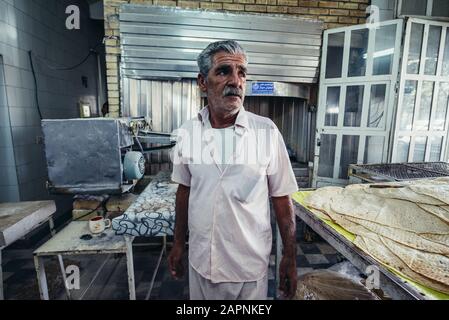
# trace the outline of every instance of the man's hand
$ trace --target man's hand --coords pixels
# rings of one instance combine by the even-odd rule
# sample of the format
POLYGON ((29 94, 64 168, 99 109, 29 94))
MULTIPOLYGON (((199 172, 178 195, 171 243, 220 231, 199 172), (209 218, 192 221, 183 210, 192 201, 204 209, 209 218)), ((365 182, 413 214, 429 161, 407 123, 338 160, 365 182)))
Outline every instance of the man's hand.
POLYGON ((183 261, 184 251, 184 245, 174 245, 168 257, 168 260, 169 270, 172 277, 177 280, 181 279, 184 275, 185 270, 184 267, 183 261))
POLYGON ((183 255, 184 255, 186 240, 186 235, 188 224, 188 206, 190 190, 190 187, 180 184, 177 191, 176 198, 176 208, 174 238, 173 247, 168 257, 169 271, 173 278, 178 279, 182 278, 184 274, 183 255))
POLYGON ((282 196, 280 197, 272 197, 273 206, 276 214, 279 230, 283 244, 283 256, 280 263, 279 270, 279 275, 280 283, 279 288, 283 293, 285 298, 292 299, 296 293, 297 281, 296 258, 296 224, 293 206, 290 196, 282 196))
POLYGON ((279 290, 282 291, 285 298, 290 299, 294 297, 296 293, 297 285, 296 257, 294 257, 283 255, 280 263, 279 270, 279 275, 280 279, 279 290))

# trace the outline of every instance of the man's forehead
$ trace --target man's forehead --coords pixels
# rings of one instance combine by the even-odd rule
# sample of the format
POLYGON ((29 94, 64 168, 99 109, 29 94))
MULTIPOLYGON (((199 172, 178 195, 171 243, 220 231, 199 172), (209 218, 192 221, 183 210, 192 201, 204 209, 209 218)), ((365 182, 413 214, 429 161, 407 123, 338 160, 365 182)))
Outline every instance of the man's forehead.
POLYGON ((218 52, 213 56, 212 60, 213 66, 223 65, 236 64, 240 66, 246 67, 247 66, 247 62, 245 56, 242 54, 235 54, 224 52, 218 52))

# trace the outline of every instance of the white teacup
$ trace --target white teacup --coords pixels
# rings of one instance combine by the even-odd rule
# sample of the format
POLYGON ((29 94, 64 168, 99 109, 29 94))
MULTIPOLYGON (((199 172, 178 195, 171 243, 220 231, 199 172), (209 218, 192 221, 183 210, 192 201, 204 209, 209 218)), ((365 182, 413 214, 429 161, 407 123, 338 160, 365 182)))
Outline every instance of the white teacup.
POLYGON ((99 216, 92 218, 89 221, 89 230, 94 234, 102 233, 105 229, 111 227, 111 220, 109 219, 104 219, 103 217, 99 216))

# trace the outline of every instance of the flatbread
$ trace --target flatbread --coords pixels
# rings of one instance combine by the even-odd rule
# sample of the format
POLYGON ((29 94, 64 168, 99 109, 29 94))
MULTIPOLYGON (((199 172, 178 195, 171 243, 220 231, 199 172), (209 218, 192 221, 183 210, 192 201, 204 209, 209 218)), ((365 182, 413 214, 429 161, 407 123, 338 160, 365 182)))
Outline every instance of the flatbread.
POLYGON ((332 196, 330 200, 330 208, 334 211, 340 214, 371 221, 376 223, 395 228, 417 233, 449 234, 449 225, 437 217, 420 208, 414 203, 404 200, 380 198, 374 195, 358 192, 344 192, 332 196))
POLYGON ((449 286, 449 258, 442 255, 425 252, 408 247, 386 238, 380 238, 382 242, 386 247, 397 255, 406 265, 417 273, 434 280, 449 286))
MULTIPOLYGON (((423 237, 413 232, 406 230, 391 227, 387 225, 382 225, 372 221, 353 216, 339 214, 330 208, 329 202, 333 195, 341 194, 343 188, 335 187, 325 187, 327 188, 317 189, 321 192, 314 192, 316 196, 307 198, 310 204, 320 209, 311 209, 318 217, 331 220, 338 224, 350 232, 357 235, 369 236, 371 232, 381 235, 413 248, 449 256, 449 247, 442 241, 446 239, 442 236, 436 239, 431 236, 423 237)), ((354 191, 360 188, 349 188, 354 191)), ((348 189, 349 185, 344 191, 348 189)))
POLYGON ((449 204, 449 183, 447 184, 442 184, 436 183, 438 184, 428 184, 430 185, 425 184, 421 185, 417 184, 415 185, 410 185, 411 190, 415 191, 414 192, 433 197, 446 204, 449 204))
POLYGON ((369 188, 371 187, 364 188, 364 192, 385 198, 405 200, 410 201, 415 203, 433 205, 444 205, 445 203, 433 197, 423 194, 417 193, 412 190, 410 186, 399 188, 369 188))
POLYGON ((306 206, 316 209, 321 210, 323 210, 323 206, 329 202, 332 196, 339 194, 344 190, 342 187, 336 187, 330 186, 328 187, 323 187, 316 190, 306 197, 305 196, 304 202, 306 206))
POLYGON ((375 235, 378 235, 395 241, 402 244, 418 250, 445 255, 449 257, 449 248, 447 245, 433 241, 433 240, 422 237, 415 233, 386 226, 382 225, 366 220, 353 218, 354 217, 347 216, 346 218, 350 221, 357 224, 362 226, 369 231, 375 235))
POLYGON ((436 216, 444 221, 449 224, 449 206, 437 206, 419 203, 417 205, 424 210, 436 216))
POLYGON ((332 219, 325 211, 312 208, 309 208, 309 210, 315 214, 318 218, 328 220, 332 220, 332 219))
POLYGON ((441 235, 422 233, 424 234, 420 234, 420 236, 431 241, 445 245, 449 247, 449 235, 441 235))
POLYGON ((414 271, 409 267, 390 250, 382 243, 379 237, 365 238, 366 237, 357 236, 354 242, 355 245, 371 256, 375 259, 397 270, 414 281, 419 283, 425 286, 433 289, 437 291, 449 294, 449 287, 434 280, 426 277, 414 271))

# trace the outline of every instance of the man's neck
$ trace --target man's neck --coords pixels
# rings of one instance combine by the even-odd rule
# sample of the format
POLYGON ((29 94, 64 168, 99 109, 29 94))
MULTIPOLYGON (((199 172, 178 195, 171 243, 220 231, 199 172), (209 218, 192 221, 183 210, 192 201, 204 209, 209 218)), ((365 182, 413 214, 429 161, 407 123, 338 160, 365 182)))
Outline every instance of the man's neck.
POLYGON ((231 126, 235 124, 236 119, 241 108, 238 109, 237 112, 223 114, 216 111, 213 108, 209 107, 209 118, 212 128, 226 128, 231 126))

